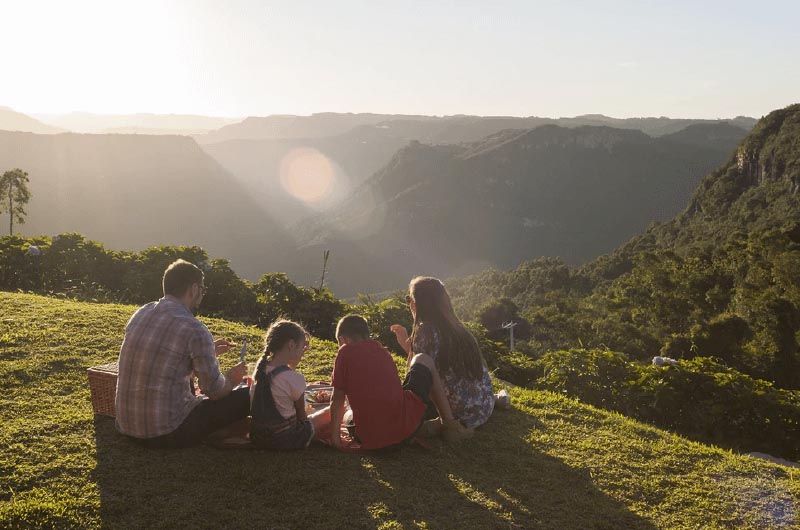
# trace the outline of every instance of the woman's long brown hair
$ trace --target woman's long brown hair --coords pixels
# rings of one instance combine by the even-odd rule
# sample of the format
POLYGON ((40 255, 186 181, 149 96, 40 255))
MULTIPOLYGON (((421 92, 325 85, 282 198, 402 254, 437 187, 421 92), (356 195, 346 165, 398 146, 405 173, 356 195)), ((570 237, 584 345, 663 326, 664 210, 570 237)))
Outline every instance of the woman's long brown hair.
POLYGON ((440 349, 436 361, 437 369, 442 373, 451 372, 458 376, 477 380, 481 379, 486 365, 476 339, 456 316, 448 293, 440 280, 429 277, 416 277, 410 282, 409 292, 416 305, 416 315, 414 319, 411 341, 413 350, 414 340, 422 323, 435 327, 438 332, 440 349))

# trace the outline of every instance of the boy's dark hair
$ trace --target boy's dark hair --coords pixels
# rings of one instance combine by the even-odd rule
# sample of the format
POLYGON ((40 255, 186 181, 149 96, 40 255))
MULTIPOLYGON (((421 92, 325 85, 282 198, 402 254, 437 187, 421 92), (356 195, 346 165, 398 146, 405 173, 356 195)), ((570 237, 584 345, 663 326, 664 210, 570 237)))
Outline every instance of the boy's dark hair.
POLYGON ((368 324, 365 318, 356 314, 348 314, 339 320, 336 330, 336 337, 345 336, 354 340, 363 340, 369 338, 370 333, 368 324))
POLYGON ((191 263, 182 259, 178 259, 167 267, 164 273, 162 281, 162 286, 164 295, 170 295, 180 297, 185 294, 192 284, 196 283, 202 285, 204 276, 203 272, 198 267, 191 263))

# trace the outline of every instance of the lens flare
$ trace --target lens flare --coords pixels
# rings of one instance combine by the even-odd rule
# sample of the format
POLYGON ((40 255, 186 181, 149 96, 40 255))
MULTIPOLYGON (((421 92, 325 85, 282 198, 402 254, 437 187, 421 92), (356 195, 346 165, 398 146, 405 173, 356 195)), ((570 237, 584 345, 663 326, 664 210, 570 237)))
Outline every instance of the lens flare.
POLYGON ((280 182, 284 189, 294 197, 308 203, 318 203, 328 198, 331 193, 336 174, 334 166, 326 156, 317 150, 312 148, 303 147, 294 149, 284 156, 280 164, 280 182))

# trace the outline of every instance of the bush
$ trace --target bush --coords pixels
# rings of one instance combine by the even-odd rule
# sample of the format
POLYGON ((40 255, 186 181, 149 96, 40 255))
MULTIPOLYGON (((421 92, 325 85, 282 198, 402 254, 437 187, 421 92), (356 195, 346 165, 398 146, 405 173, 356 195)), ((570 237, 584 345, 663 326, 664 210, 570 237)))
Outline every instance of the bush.
POLYGON ((625 412, 629 402, 629 388, 638 375, 635 365, 623 354, 600 350, 575 350, 549 352, 535 362, 541 376, 533 383, 536 387, 565 393, 597 406, 609 409, 625 412))
POLYGON ((534 387, 565 393, 590 404, 623 413, 698 440, 742 451, 761 451, 791 459, 800 458, 800 392, 775 388, 772 383, 756 379, 721 364, 713 359, 700 357, 682 361, 676 366, 659 367, 630 362, 624 354, 597 350, 568 350, 548 353, 534 363, 540 375, 534 383, 534 387))
POLYGON ((319 291, 294 285, 284 273, 266 274, 254 285, 238 277, 226 259, 210 260, 205 250, 197 246, 164 246, 150 247, 138 253, 111 251, 79 234, 72 233, 49 237, 26 238, 19 236, 0 236, 0 289, 37 291, 44 294, 68 296, 79 300, 141 304, 162 298, 162 276, 168 265, 180 258, 195 264, 204 271, 207 291, 200 309, 202 314, 266 326, 281 315, 302 322, 312 334, 320 338, 333 339, 336 320, 346 312, 347 306, 338 300, 326 289, 319 291), (36 257, 27 251, 32 244, 40 248, 42 254, 36 257))
POLYGON ((367 296, 360 296, 358 304, 350 308, 350 312, 359 314, 367 320, 373 337, 395 354, 405 358, 406 353, 397 341, 394 334, 389 328, 394 324, 401 324, 411 335, 413 322, 412 317, 403 293, 397 292, 380 302, 375 303, 367 296))
POLYGON ((274 320, 282 317, 291 319, 302 323, 310 333, 319 338, 333 340, 335 333, 335 325, 338 319, 346 313, 348 307, 337 299, 326 288, 321 291, 298 286, 291 282, 285 273, 264 274, 253 287, 257 297, 258 311, 257 320, 260 326, 266 327, 274 320))

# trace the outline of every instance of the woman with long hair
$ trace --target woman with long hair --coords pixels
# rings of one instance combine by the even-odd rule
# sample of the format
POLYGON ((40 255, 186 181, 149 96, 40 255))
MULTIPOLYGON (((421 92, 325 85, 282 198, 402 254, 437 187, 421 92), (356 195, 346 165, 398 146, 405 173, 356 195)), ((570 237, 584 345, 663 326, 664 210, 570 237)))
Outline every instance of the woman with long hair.
POLYGON ((431 277, 416 277, 410 283, 407 299, 413 318, 413 327, 411 337, 403 326, 395 325, 391 328, 400 344, 408 354, 410 360, 416 353, 426 353, 433 358, 441 379, 439 389, 435 383, 432 395, 434 402, 441 412, 441 405, 448 405, 454 417, 467 428, 472 429, 485 423, 494 411, 495 398, 486 363, 475 338, 455 315, 449 295, 441 281, 431 277))

